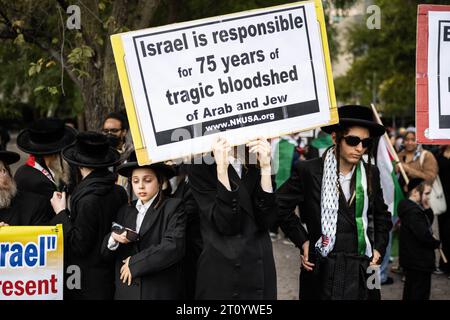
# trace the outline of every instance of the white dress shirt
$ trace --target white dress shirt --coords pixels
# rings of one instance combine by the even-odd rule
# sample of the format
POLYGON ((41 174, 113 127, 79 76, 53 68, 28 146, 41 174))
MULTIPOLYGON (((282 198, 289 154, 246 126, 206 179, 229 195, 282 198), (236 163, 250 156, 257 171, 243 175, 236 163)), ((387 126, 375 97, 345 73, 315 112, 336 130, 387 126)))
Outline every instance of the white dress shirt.
MULTIPOLYGON (((139 233, 142 223, 148 210, 158 194, 158 192, 154 197, 144 204, 142 202, 140 199, 137 201, 136 206, 137 211, 138 211, 136 219, 136 232, 139 233)), ((120 243, 115 240, 111 235, 108 242, 108 249, 113 251, 117 249, 120 243)))
POLYGON ((353 166, 353 168, 348 174, 344 175, 340 172, 339 175, 339 182, 345 197, 347 201, 348 202, 351 196, 350 191, 351 179, 355 169, 355 166, 353 166))
POLYGON ((242 178, 242 161, 240 159, 230 156, 229 158, 229 162, 233 167, 237 174, 238 174, 239 178, 242 178))

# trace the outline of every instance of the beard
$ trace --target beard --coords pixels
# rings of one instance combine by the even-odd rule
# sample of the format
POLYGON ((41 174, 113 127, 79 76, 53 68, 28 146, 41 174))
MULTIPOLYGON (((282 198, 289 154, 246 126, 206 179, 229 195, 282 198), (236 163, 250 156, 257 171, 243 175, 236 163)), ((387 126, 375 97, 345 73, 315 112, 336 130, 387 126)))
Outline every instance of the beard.
POLYGON ((48 164, 48 168, 53 171, 55 182, 63 182, 66 186, 69 182, 70 178, 70 168, 68 163, 64 160, 59 157, 61 156, 57 156, 48 164))
POLYGON ((7 175, 0 179, 0 209, 11 207, 10 206, 13 198, 16 196, 17 192, 17 187, 15 181, 8 175, 7 175))

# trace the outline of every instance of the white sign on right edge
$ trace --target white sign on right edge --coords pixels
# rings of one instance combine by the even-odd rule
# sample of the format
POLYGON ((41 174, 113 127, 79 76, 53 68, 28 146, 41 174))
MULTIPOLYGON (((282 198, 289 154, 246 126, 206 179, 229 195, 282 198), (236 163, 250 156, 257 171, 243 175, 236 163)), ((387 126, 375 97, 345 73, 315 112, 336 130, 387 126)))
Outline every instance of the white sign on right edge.
POLYGON ((445 11, 437 12, 430 11, 428 28, 429 32, 428 51, 428 62, 429 118, 429 139, 450 139, 450 12, 445 11))

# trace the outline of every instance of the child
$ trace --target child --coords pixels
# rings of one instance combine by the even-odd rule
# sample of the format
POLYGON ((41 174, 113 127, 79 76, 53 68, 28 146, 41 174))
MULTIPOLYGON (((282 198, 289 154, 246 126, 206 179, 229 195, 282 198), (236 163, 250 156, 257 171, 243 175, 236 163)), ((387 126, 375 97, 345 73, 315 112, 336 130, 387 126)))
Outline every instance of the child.
POLYGON ((398 207, 398 214, 401 221, 399 249, 399 253, 400 265, 405 269, 405 282, 403 294, 403 300, 429 300, 431 284, 431 275, 435 268, 435 254, 434 249, 439 247, 440 242, 433 237, 431 229, 433 213, 429 205, 429 195, 432 187, 420 178, 412 178, 408 184, 408 198, 401 201, 398 207))
POLYGON ((158 163, 145 166, 139 166, 133 153, 130 157, 130 161, 118 167, 117 171, 121 175, 131 179, 130 183, 137 200, 120 208, 115 221, 117 228, 105 237, 103 248, 104 255, 114 255, 116 259, 115 286, 115 299, 119 300, 132 299, 130 300, 178 299, 183 298, 182 262, 185 252, 185 236, 186 218, 183 205, 181 200, 166 198, 162 190, 163 181, 172 177, 174 173, 171 167, 158 163))

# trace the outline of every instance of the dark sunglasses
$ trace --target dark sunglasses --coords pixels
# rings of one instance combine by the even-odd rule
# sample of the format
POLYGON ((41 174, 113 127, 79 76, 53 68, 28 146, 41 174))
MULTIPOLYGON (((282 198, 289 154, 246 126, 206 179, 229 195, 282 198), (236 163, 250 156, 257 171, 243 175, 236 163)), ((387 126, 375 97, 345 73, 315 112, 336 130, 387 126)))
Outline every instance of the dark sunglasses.
POLYGON ((363 148, 367 148, 371 146, 373 141, 373 139, 371 138, 360 139, 359 137, 350 135, 343 137, 343 138, 347 144, 348 145, 354 147, 358 146, 361 142, 363 148))

